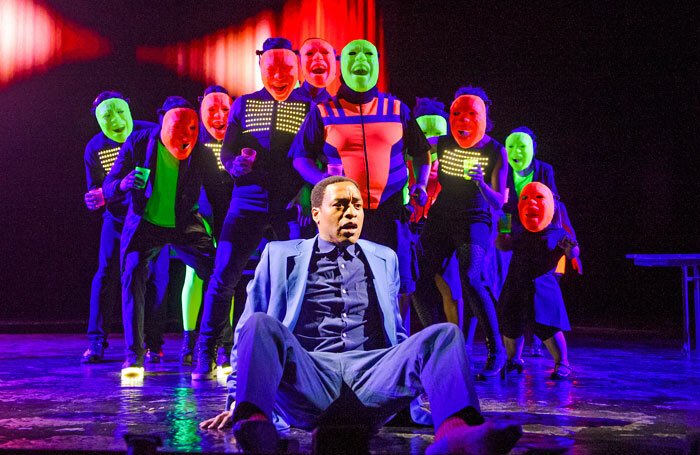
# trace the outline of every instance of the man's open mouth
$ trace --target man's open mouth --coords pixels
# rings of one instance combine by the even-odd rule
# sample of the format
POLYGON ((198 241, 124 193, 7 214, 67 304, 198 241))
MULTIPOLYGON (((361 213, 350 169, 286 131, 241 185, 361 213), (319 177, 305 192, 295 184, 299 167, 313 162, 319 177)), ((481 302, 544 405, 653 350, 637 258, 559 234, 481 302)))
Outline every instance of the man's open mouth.
POLYGON ((460 136, 467 137, 471 135, 471 131, 465 130, 458 130, 458 133, 460 136))
POLYGON ((187 143, 184 143, 183 145, 182 143, 181 150, 186 150, 189 146, 191 144, 187 143))
POLYGON ((115 128, 112 130, 116 133, 120 133, 126 130, 126 126, 120 126, 122 127, 115 128))
POLYGON ((273 90, 277 93, 282 93, 287 89, 288 85, 289 84, 283 84, 285 85, 278 86, 274 85, 272 86, 273 90))
POLYGON ((327 72, 327 68, 325 64, 322 64, 318 63, 320 64, 315 64, 311 66, 311 72, 312 74, 321 75, 326 73, 327 72))
POLYGON ((222 130, 226 128, 226 124, 225 123, 219 124, 215 123, 212 125, 215 130, 222 130))

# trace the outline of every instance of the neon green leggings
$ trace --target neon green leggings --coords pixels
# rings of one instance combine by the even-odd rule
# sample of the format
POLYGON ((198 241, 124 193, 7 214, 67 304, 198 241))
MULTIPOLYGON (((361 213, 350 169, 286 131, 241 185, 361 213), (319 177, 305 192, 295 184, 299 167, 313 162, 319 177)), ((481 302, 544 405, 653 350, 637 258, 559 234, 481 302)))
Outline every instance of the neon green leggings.
MULTIPOLYGON (((182 293, 182 303, 183 329, 186 331, 192 331, 196 330, 197 322, 202 303, 203 289, 203 281, 195 272, 193 268, 187 266, 185 278, 182 293)), ((232 298, 230 317, 230 324, 233 325, 233 311, 234 299, 232 298)))
MULTIPOLYGON (((196 330, 197 321, 202 304, 203 288, 203 281, 195 272, 193 268, 186 266, 186 273, 181 297, 183 321, 183 329, 186 331, 192 331, 196 330)), ((234 298, 232 298, 230 316, 230 324, 233 325, 233 312, 234 298)), ((203 219, 204 224, 207 231, 211 236, 211 229, 207 221, 203 219)))

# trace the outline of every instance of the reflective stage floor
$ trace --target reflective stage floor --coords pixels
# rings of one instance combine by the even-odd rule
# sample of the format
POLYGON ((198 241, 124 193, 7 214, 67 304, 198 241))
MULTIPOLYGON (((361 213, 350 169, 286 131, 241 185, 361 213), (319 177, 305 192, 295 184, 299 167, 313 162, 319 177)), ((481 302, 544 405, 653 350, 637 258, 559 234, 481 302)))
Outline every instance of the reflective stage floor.
MULTIPOLYGON (((38 335, 0 335, 0 453, 10 453, 10 449, 36 449, 38 454, 45 450, 126 451, 123 434, 155 434, 163 439, 162 452, 235 453, 237 449, 230 431, 199 431, 198 422, 221 412, 225 399, 224 378, 192 384, 189 367, 181 367, 177 359, 181 336, 166 336, 165 363, 149 367, 142 383, 123 383, 120 377, 123 343, 118 334, 112 337, 103 364, 81 365, 78 358, 88 344, 85 335, 38 335)), ((630 337, 606 337, 588 333, 584 335, 575 332, 570 336, 570 357, 575 373, 568 381, 549 380, 553 361, 543 358, 528 358, 524 373, 511 375, 504 381, 476 382, 483 410, 489 419, 521 423, 524 430, 523 438, 511 453, 629 454, 683 454, 687 434, 700 431, 700 360, 695 352, 691 359, 681 358, 679 345, 630 337)), ((386 427, 370 442, 372 453, 422 453, 432 441, 432 428, 386 427)), ((301 453, 311 453, 311 433, 294 430, 287 436, 298 440, 301 453)), ((474 368, 480 369, 485 359, 484 344, 476 344, 473 357, 474 368)))

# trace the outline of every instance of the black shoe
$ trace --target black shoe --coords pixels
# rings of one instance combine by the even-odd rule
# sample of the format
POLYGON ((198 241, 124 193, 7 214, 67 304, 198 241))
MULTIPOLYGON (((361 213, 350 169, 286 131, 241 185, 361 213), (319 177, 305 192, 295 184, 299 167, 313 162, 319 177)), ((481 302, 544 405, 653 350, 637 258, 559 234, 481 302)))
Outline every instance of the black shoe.
POLYGON ((518 374, 522 374, 525 361, 521 358, 516 359, 512 359, 507 361, 505 367, 501 371, 501 375, 503 379, 510 373, 516 370, 518 374))
POLYGON ((182 345, 180 353, 180 364, 187 366, 193 365, 194 351, 197 339, 197 335, 195 331, 184 331, 183 334, 183 338, 182 345))
POLYGON ((154 350, 148 349, 145 355, 145 362, 153 364, 157 364, 162 362, 163 358, 163 352, 161 348, 157 354, 154 350))
POLYGON ((240 449, 245 453, 260 453, 264 454, 277 452, 279 440, 279 436, 273 424, 268 420, 240 420, 233 425, 233 433, 240 449))
POLYGON ((197 365, 192 372, 192 380, 213 380, 215 377, 215 369, 216 365, 214 353, 210 350, 198 343, 197 349, 197 365))
POLYGON ((88 349, 82 354, 81 359, 81 363, 98 363, 102 361, 104 356, 104 350, 108 347, 108 343, 102 339, 94 339, 90 341, 88 349))
POLYGON ((217 350, 217 356, 216 360, 217 368, 221 373, 227 375, 231 373, 232 369, 230 361, 231 351, 231 347, 221 346, 217 350))
POLYGON ((122 365, 121 374, 124 377, 136 377, 143 376, 144 372, 144 357, 138 355, 134 353, 129 353, 126 358, 122 365))
POLYGON ((567 379, 573 371, 570 366, 571 365, 567 365, 560 363, 556 363, 555 367, 553 371, 550 376, 551 379, 558 380, 567 379))
POLYGON ((486 339, 487 351, 488 351, 486 364, 481 372, 477 374, 477 380, 485 380, 490 377, 494 377, 498 375, 506 364, 507 355, 503 346, 497 347, 496 342, 493 338, 487 337, 486 339))

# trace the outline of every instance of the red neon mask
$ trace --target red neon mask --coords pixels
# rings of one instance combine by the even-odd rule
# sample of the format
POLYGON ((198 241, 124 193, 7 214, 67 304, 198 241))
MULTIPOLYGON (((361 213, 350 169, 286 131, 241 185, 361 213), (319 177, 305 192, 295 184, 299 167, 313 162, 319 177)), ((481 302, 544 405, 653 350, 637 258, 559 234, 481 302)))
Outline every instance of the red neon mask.
POLYGON ((298 63, 296 54, 292 51, 288 49, 272 49, 265 52, 262 56, 260 62, 261 75, 264 86, 276 101, 283 101, 287 99, 295 87, 298 77, 298 63))
POLYGON ((452 134, 459 146, 463 148, 469 148, 481 141, 484 136, 486 127, 486 110, 484 102, 480 97, 473 95, 463 95, 454 100, 450 108, 450 126, 452 134))
POLYGON ((191 153, 197 140, 198 134, 198 118, 196 113, 193 109, 185 108, 174 108, 167 111, 163 118, 160 136, 162 143, 171 154, 180 160, 187 159, 191 153))
POLYGON ((209 134, 217 140, 222 141, 225 135, 231 103, 231 97, 225 93, 217 92, 207 94, 202 101, 200 111, 202 122, 209 134))
POLYGON ((526 229, 532 232, 538 232, 543 230, 551 223, 554 213, 554 202, 551 190, 545 185, 539 182, 531 182, 522 189, 518 205, 519 214, 521 222, 526 229))
POLYGON ((336 77, 336 56, 334 48, 324 40, 315 38, 309 40, 304 43, 300 50, 301 65, 303 78, 307 81, 314 87, 323 88, 327 87, 336 77))

